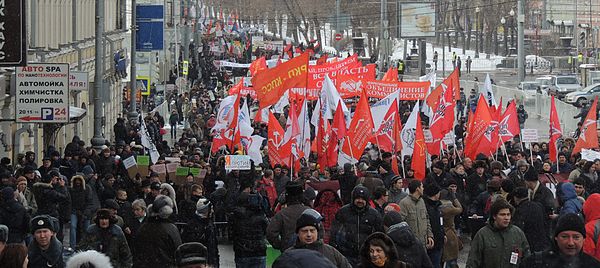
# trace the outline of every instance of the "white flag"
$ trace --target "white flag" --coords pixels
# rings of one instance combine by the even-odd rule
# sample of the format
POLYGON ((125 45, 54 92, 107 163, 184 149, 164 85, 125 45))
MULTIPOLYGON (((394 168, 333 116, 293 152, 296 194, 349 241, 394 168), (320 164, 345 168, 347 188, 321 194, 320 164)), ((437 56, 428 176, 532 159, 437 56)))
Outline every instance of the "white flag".
POLYGON ((489 77, 489 73, 488 73, 484 82, 483 87, 479 88, 479 92, 485 96, 488 103, 494 106, 498 106, 497 105, 493 92, 493 89, 490 76, 489 77))
POLYGON ((149 152, 151 161, 152 163, 156 163, 157 162, 160 155, 149 134, 146 127, 145 123, 143 119, 143 115, 139 115, 141 116, 140 124, 140 128, 139 132, 141 139, 142 146, 149 152))
POLYGON ((310 152, 311 143, 310 142, 310 122, 308 112, 307 100, 304 100, 300 113, 298 116, 298 124, 300 131, 300 135, 296 137, 297 143, 299 146, 300 150, 304 152, 304 156, 308 159, 310 152))
POLYGON ((372 105, 371 106, 371 111, 374 124, 374 128, 375 130, 379 129, 380 126, 383 121, 384 118, 394 101, 398 102, 399 96, 399 90, 389 95, 372 105))
POLYGON ((406 123, 405 123, 401 132, 401 140, 403 148, 402 149, 402 156, 407 155, 412 155, 414 147, 415 138, 415 134, 417 115, 419 112, 419 101, 417 101, 406 123))
POLYGON ((265 139, 264 137, 258 135, 254 135, 250 137, 250 143, 248 147, 248 156, 249 154, 251 160, 253 160, 255 165, 257 165, 263 163, 263 160, 260 149, 262 144, 265 139))
MULTIPOLYGON (((327 74, 326 74, 323 84, 321 92, 321 108, 325 119, 333 119, 333 113, 336 109, 339 102, 344 103, 333 83, 327 74)), ((347 123, 348 123, 350 117, 350 113, 346 105, 342 105, 342 110, 346 119, 347 123)))
POLYGON ((279 100, 273 107, 274 113, 278 113, 283 114, 284 112, 284 108, 289 105, 289 90, 286 90, 284 94, 279 100))

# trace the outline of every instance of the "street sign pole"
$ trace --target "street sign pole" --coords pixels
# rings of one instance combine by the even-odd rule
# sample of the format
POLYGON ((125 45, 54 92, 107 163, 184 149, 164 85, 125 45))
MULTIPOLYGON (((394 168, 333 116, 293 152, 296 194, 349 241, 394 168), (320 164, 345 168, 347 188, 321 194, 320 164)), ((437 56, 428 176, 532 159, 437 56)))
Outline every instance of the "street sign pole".
POLYGON ((95 11, 96 15, 95 24, 95 57, 94 98, 94 134, 91 140, 92 145, 96 148, 99 148, 105 144, 105 140, 102 136, 102 108, 103 104, 101 94, 103 87, 104 53, 104 48, 102 40, 104 31, 104 0, 96 0, 95 5, 95 11))
POLYGON ((137 32, 136 5, 136 0, 132 0, 132 8, 131 15, 132 13, 131 24, 131 45, 130 60, 131 64, 130 69, 130 103, 128 117, 130 125, 137 126, 138 122, 137 103, 137 86, 136 59, 136 36, 137 32))

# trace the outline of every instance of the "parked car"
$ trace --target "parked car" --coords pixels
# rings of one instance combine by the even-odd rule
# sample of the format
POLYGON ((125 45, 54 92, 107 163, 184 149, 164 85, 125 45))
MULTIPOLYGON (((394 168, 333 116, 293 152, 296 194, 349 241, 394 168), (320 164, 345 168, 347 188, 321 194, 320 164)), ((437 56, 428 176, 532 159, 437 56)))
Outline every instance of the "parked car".
POLYGON ((547 93, 549 88, 552 83, 552 76, 543 76, 545 77, 540 77, 535 80, 540 86, 541 90, 547 93))
POLYGON ((573 104, 579 107, 580 107, 585 103, 589 103, 593 101, 595 97, 600 96, 600 83, 596 83, 586 87, 580 90, 566 94, 565 98, 565 102, 573 104))
POLYGON ((572 75, 558 75, 552 77, 551 81, 551 85, 549 87, 549 93, 556 96, 561 99, 569 93, 582 89, 579 81, 576 76, 572 75))
POLYGON ((530 101, 535 100, 536 94, 542 94, 543 96, 547 96, 547 93, 541 89, 541 87, 539 83, 535 81, 525 81, 527 82, 522 82, 516 87, 520 90, 524 92, 525 100, 526 101, 530 101))

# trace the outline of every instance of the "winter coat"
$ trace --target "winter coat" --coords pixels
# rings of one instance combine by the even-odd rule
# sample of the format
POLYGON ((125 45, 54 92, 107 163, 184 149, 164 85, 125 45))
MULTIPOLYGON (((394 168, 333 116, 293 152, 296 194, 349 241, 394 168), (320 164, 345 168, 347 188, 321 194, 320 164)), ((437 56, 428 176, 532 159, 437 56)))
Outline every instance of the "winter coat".
POLYGON ((183 200, 180 201, 178 207, 179 210, 178 219, 179 222, 187 222, 192 219, 193 215, 195 214, 197 202, 201 197, 202 196, 199 196, 191 195, 189 199, 183 200))
POLYGON ((324 229, 323 240, 326 243, 328 243, 330 239, 330 233, 331 225, 334 221, 335 215, 339 209, 343 206, 342 202, 337 193, 331 190, 323 190, 317 194, 314 204, 314 209, 322 215, 324 219, 321 223, 324 229))
POLYGON ((353 256, 351 257, 358 256, 360 247, 369 235, 374 232, 383 231, 383 224, 381 215, 374 209, 368 206, 361 209, 357 207, 353 202, 349 204, 345 205, 336 213, 334 221, 331 228, 330 244, 340 251, 346 257, 353 256))
POLYGON ((450 175, 444 171, 442 171, 439 175, 434 172, 430 172, 426 177, 423 183, 424 186, 430 184, 435 184, 439 187, 441 188, 445 188, 445 183, 450 179, 450 175))
POLYGON ((487 174, 484 173, 483 177, 476 174, 478 173, 474 173, 467 177, 465 190, 466 194, 466 200, 465 200, 467 205, 470 205, 480 193, 486 191, 487 183, 488 179, 487 174))
POLYGON ((585 216, 585 221, 586 237, 584 242, 583 251, 599 260, 600 260, 600 238, 597 242, 593 239, 597 223, 600 224, 600 206, 600 194, 596 193, 589 196, 583 206, 583 213, 585 216))
POLYGON ((305 249, 314 250, 321 253, 324 257, 331 261, 336 267, 343 268, 350 268, 352 267, 346 258, 337 250, 333 247, 329 245, 324 243, 325 242, 321 239, 311 244, 303 244, 297 239, 294 246, 285 251, 288 251, 294 249, 305 249))
POLYGON ((97 210, 93 203, 93 196, 92 191, 90 187, 86 187, 85 180, 82 179, 82 187, 79 189, 73 187, 74 183, 74 180, 78 178, 74 176, 71 180, 71 186, 69 189, 71 200, 71 213, 78 215, 83 215, 85 219, 92 219, 93 215, 97 210))
POLYGON ((551 245, 551 243, 544 228, 540 228, 540 223, 544 222, 546 217, 543 206, 537 202, 533 202, 528 200, 525 200, 515 206, 515 210, 511 222, 523 231, 529 243, 532 252, 540 252, 549 249, 551 245))
POLYGON ((26 210, 24 206, 17 201, 15 199, 3 202, 0 206, 0 224, 6 225, 9 231, 8 235, 8 239, 7 243, 22 243, 26 237, 29 229, 29 225, 30 217, 26 210))
POLYGON ((568 259, 560 255, 558 248, 555 245, 554 249, 545 251, 538 255, 539 254, 534 253, 528 257, 524 259, 520 266, 522 268, 551 268, 576 267, 583 268, 600 267, 600 261, 589 255, 581 251, 577 257, 568 259))
MULTIPOLYGON (((555 212, 555 199, 550 189, 548 189, 544 184, 540 183, 533 195, 530 195, 530 200, 532 201, 539 202, 544 208, 545 215, 549 215, 555 212)), ((545 219, 545 227, 547 232, 550 233, 551 225, 550 217, 546 216, 545 219)))
POLYGON ((407 263, 414 268, 429 268, 433 267, 431 261, 426 252, 425 247, 415 236, 405 221, 401 223, 390 226, 387 232, 388 236, 394 241, 400 260, 407 263))
POLYGON ((380 232, 376 232, 369 236, 364 242, 361 248, 360 253, 360 263, 358 267, 363 268, 374 268, 378 267, 373 264, 370 259, 370 249, 369 245, 371 240, 375 239, 379 239, 383 241, 386 246, 388 250, 385 254, 387 260, 382 267, 387 268, 395 268, 408 267, 406 263, 401 261, 398 256, 393 240, 384 233, 380 232))
POLYGON ((207 263, 213 267, 219 267, 219 256, 217 236, 216 229, 214 224, 211 219, 206 218, 202 218, 195 213, 187 223, 187 224, 183 230, 182 235, 182 243, 197 242, 201 243, 206 246, 207 250, 207 263))
POLYGON ((471 247, 467 261, 466 268, 496 268, 515 267, 509 263, 513 251, 518 250, 519 258, 516 265, 521 263, 524 257, 530 256, 530 248, 524 233, 518 227, 511 225, 502 230, 497 229, 492 222, 494 220, 490 220, 487 225, 478 231, 471 243, 471 247))
POLYGON ((182 244, 180 234, 176 226, 169 221, 158 217, 147 217, 145 221, 140 228, 136 236, 134 245, 136 254, 133 261, 135 267, 157 267, 176 267, 175 258, 175 252, 178 246, 182 244))
POLYGON ((409 195, 401 200, 399 204, 401 208, 400 213, 402 217, 408 224, 418 240, 424 245, 427 243, 427 237, 433 237, 432 230, 428 215, 426 206, 423 198, 416 199, 413 195, 409 195))
POLYGON ((273 179, 275 186, 277 194, 277 196, 279 196, 283 193, 285 192, 285 187, 288 181, 290 181, 290 178, 282 173, 278 176, 274 176, 274 179, 273 179))
POLYGON ((347 204, 351 202, 351 195, 352 191, 356 185, 358 178, 354 173, 350 172, 345 172, 344 174, 339 177, 340 189, 340 193, 343 204, 347 204))
POLYGON ((64 268, 65 264, 63 260, 63 247, 61 242, 54 236, 52 236, 49 248, 43 252, 35 240, 29 245, 28 250, 28 254, 29 262, 28 267, 33 268, 43 267, 64 268))
POLYGON ((399 204, 400 201, 408 195, 408 193, 407 193, 402 190, 400 190, 396 189, 392 186, 389 191, 388 201, 391 203, 394 203, 399 204))
POLYGON ((264 177, 257 181, 256 185, 257 192, 259 192, 263 197, 267 197, 269 201, 269 204, 271 208, 273 207, 278 197, 277 195, 277 191, 275 187, 275 185, 272 179, 266 179, 264 177))
POLYGON ((444 245, 444 240, 445 234, 444 230, 442 226, 440 209, 441 201, 437 200, 432 200, 426 197, 424 199, 426 206, 427 211, 432 233, 433 233, 434 247, 431 249, 434 250, 443 249, 444 245))
POLYGON ((27 211, 29 215, 36 215, 38 207, 33 193, 29 188, 25 188, 24 192, 19 192, 19 196, 18 199, 21 204, 23 204, 27 211))
POLYGON ((296 221, 305 210, 311 208, 301 204, 291 204, 276 214, 268 225, 266 231, 266 235, 269 242, 274 248, 283 251, 293 245, 294 241, 293 239, 295 234, 296 221))
POLYGON ((95 224, 91 224, 87 229, 83 238, 78 245, 78 249, 83 251, 88 250, 94 250, 102 253, 109 257, 114 268, 118 268, 125 267, 129 268, 133 265, 131 253, 124 234, 119 226, 112 224, 106 229, 101 228, 95 224))
POLYGON ((255 257, 262 257, 266 256, 267 243, 266 238, 266 232, 268 220, 259 204, 251 205, 242 198, 238 198, 237 205, 233 208, 229 223, 230 223, 232 235, 234 253, 236 258, 255 257))
POLYGON ((442 261, 455 260, 459 257, 459 252, 462 243, 456 231, 455 224, 455 216, 462 214, 463 209, 458 199, 454 199, 453 201, 447 200, 442 200, 441 203, 440 209, 443 219, 444 233, 446 237, 446 241, 444 244, 443 252, 442 261))
POLYGON ((58 207, 59 203, 69 201, 67 192, 66 187, 62 187, 57 184, 54 185, 47 183, 38 182, 33 185, 33 191, 38 207, 37 215, 42 215, 44 214, 59 218, 58 207))
POLYGON ((561 187, 561 191, 557 191, 557 194, 563 204, 560 210, 559 216, 562 216, 571 213, 575 214, 579 214, 583 207, 583 201, 578 198, 573 184, 571 183, 562 183, 561 187))
POLYGON ((99 160, 95 162, 96 166, 96 173, 102 178, 107 174, 112 174, 114 175, 116 171, 116 167, 115 160, 114 156, 113 156, 104 157, 104 155, 100 155, 98 159, 99 160))

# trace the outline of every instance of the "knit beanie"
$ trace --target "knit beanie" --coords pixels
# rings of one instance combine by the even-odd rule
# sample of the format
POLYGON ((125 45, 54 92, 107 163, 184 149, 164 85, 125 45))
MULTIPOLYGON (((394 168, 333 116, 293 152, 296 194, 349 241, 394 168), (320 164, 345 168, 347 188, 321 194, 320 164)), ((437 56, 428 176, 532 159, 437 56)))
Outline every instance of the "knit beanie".
POLYGON ((586 234, 585 225, 582 219, 577 215, 573 213, 569 213, 560 217, 557 224, 554 235, 555 237, 559 235, 561 232, 566 231, 573 231, 581 233, 585 239, 586 234))
POLYGON ((439 193, 441 189, 440 188, 439 186, 433 183, 431 183, 426 185, 424 190, 424 194, 429 197, 432 197, 439 193))
POLYGON ((538 181, 538 175, 534 168, 530 168, 525 172, 524 176, 524 180, 527 181, 538 181))
POLYGON ((355 187, 354 188, 351 195, 352 196, 352 200, 354 200, 357 198, 362 198, 367 201, 369 200, 370 196, 369 190, 365 187, 361 185, 359 185, 355 187))

